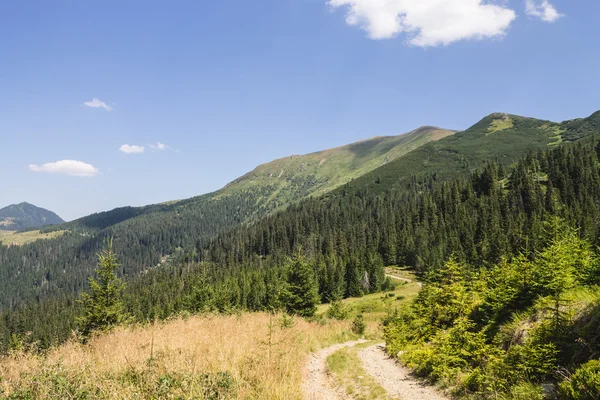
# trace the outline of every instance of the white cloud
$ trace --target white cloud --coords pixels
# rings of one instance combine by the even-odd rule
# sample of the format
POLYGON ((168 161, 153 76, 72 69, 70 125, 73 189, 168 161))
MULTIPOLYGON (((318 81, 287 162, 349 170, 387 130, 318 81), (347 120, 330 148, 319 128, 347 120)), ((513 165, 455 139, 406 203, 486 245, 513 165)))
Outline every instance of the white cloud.
POLYGON ((526 14, 530 16, 538 18, 546 22, 552 23, 565 15, 560 13, 559 13, 555 7, 546 0, 539 1, 537 0, 526 0, 526 14))
POLYGON ((425 47, 448 45, 459 40, 492 38, 503 36, 516 17, 514 10, 500 5, 481 0, 327 0, 329 5, 335 8, 343 7, 347 9, 346 20, 347 24, 360 27, 365 30, 371 39, 389 39, 405 34, 409 43, 416 46, 425 47))
POLYGON ((156 143, 158 144, 150 144, 149 147, 155 150, 159 150, 160 151, 165 150, 169 148, 170 147, 160 142, 156 143))
POLYGON ((37 165, 33 164, 29 165, 29 170, 36 172, 41 172, 61 174, 82 177, 91 177, 99 174, 99 170, 93 166, 82 161, 70 160, 62 160, 57 162, 42 164, 44 165, 37 165))
POLYGON ((84 102, 84 106, 85 105, 92 108, 102 108, 106 110, 106 111, 110 111, 113 109, 104 102, 97 98, 93 98, 92 101, 84 102))
POLYGON ((143 146, 141 146, 124 144, 120 146, 119 151, 120 151, 127 154, 136 154, 143 153, 145 149, 144 148, 143 146))

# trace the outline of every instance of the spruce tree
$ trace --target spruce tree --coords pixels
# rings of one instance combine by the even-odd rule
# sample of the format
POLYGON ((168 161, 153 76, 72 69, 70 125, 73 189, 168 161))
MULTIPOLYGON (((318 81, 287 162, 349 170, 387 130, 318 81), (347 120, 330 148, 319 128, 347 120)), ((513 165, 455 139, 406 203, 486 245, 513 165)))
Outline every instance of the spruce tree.
POLYGON ((121 295, 125 285, 116 275, 116 271, 118 267, 118 261, 113 249, 112 240, 109 240, 107 246, 98 254, 98 267, 96 271, 98 278, 89 277, 90 289, 88 293, 83 293, 80 297, 79 302, 83 304, 84 312, 82 316, 78 318, 81 333, 85 339, 94 331, 99 330, 107 330, 124 320, 125 316, 124 307, 121 299, 121 295))
POLYGON ((320 301, 318 294, 318 289, 314 274, 313 268, 307 262, 304 258, 297 256, 289 263, 289 273, 287 281, 287 285, 282 295, 284 304, 287 312, 291 314, 296 314, 305 317, 311 317, 316 313, 317 305, 320 301))

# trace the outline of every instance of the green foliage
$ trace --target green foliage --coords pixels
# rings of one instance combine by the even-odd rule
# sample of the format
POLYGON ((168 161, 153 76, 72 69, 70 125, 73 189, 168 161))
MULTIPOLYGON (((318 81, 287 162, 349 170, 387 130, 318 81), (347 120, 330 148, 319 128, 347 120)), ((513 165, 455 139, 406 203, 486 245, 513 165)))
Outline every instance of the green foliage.
POLYGON ((297 321, 295 319, 293 315, 290 315, 286 313, 283 313, 280 319, 279 324, 280 328, 285 329, 289 329, 294 327, 297 325, 297 321))
POLYGON ((202 376, 203 386, 203 399, 212 400, 220 400, 234 398, 237 393, 237 386, 234 378, 228 371, 219 371, 221 372, 205 374, 202 376))
POLYGON ((600 398, 600 360, 593 360, 584 364, 576 370, 574 374, 560 385, 560 392, 566 399, 583 400, 595 400, 600 398))
POLYGON ((125 284, 117 277, 116 272, 118 266, 118 262, 113 250, 112 241, 111 239, 105 248, 98 256, 98 268, 96 271, 98 279, 90 278, 90 289, 89 293, 83 293, 80 297, 80 301, 83 305, 84 313, 78 320, 83 337, 86 338, 95 330, 104 330, 109 329, 125 319, 124 307, 121 299, 121 295, 125 284))
POLYGON ((296 314, 303 317, 311 317, 316 313, 317 305, 320 301, 318 293, 318 288, 313 269, 310 265, 304 258, 298 256, 291 260, 288 267, 289 269, 287 284, 282 295, 283 299, 283 303, 287 312, 292 314, 296 314))
MULTIPOLYGON (((544 225, 543 246, 528 258, 523 254, 476 273, 469 267, 452 258, 438 271, 429 275, 430 282, 423 288, 409 313, 392 313, 384 322, 384 335, 390 354, 401 352, 401 358, 420 375, 453 388, 457 395, 476 395, 483 398, 545 398, 540 384, 555 380, 557 370, 580 363, 583 358, 596 354, 600 348, 597 333, 600 297, 595 290, 577 291, 587 280, 585 271, 596 262, 589 243, 582 239, 560 219, 550 218, 544 225)), ((582 387, 593 386, 597 366, 591 366, 579 375, 574 374, 570 382, 575 382, 582 387)), ((571 390, 568 382, 563 384, 563 393, 571 390)))
POLYGON ((343 303, 341 299, 335 298, 331 303, 326 313, 327 317, 338 320, 344 320, 348 319, 351 309, 343 303))
POLYGON ((533 384, 529 382, 523 382, 517 384, 510 388, 510 393, 504 398, 507 400, 544 400, 548 398, 542 387, 539 385, 533 384))
POLYGON ((357 335, 363 336, 365 334, 366 328, 367 326, 362 313, 358 313, 352 322, 351 327, 352 332, 357 335))

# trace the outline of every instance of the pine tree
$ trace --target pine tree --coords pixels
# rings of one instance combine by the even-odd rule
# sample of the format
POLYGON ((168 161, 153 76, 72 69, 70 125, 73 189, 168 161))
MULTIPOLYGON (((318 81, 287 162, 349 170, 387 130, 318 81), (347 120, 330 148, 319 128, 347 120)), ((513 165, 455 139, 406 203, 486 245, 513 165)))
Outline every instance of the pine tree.
POLYGON ((102 250, 98 256, 98 267, 96 271, 98 279, 92 277, 89 279, 90 289, 88 293, 83 293, 80 297, 79 302, 83 305, 84 313, 78 320, 83 337, 86 338, 95 330, 106 330, 123 321, 125 317, 124 307, 121 299, 121 295, 125 285, 116 275, 116 271, 118 267, 118 261, 113 249, 112 240, 110 240, 105 249, 102 250))
POLYGON ((290 263, 289 268, 290 268, 286 287, 282 294, 283 298, 283 302, 288 313, 295 314, 305 317, 312 317, 316 312, 319 301, 318 290, 317 284, 315 280, 313 268, 308 264, 304 258, 297 256, 290 263))

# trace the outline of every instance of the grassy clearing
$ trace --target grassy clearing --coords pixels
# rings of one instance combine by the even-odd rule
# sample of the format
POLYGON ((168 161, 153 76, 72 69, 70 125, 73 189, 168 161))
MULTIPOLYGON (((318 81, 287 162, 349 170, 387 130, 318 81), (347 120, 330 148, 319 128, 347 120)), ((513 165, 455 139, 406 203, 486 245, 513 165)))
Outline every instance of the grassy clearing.
POLYGON ((367 343, 350 348, 345 348, 338 351, 329 356, 327 360, 327 369, 332 372, 338 385, 344 388, 347 394, 357 400, 385 400, 390 399, 385 390, 363 369, 357 353, 362 348, 372 345, 372 342, 367 343))
POLYGON ((66 231, 58 231, 46 233, 42 233, 39 231, 29 231, 25 232, 7 231, 0 230, 0 242, 6 245, 15 245, 19 246, 39 240, 46 239, 51 239, 62 235, 66 233, 66 231))
POLYGON ((200 316, 149 325, 144 327, 121 327, 110 333, 93 338, 87 346, 73 341, 42 355, 15 353, 0 360, 0 395, 22 398, 48 399, 61 398, 101 398, 105 399, 164 398, 245 398, 300 399, 303 366, 308 353, 324 345, 354 339, 345 322, 329 321, 324 325, 298 320, 296 325, 290 328, 281 328, 277 323, 278 319, 267 314, 258 313, 235 316, 200 316))
POLYGON ((506 130, 514 127, 514 123, 512 119, 508 116, 503 118, 495 119, 491 122, 490 126, 488 129, 488 135, 496 132, 506 130))
MULTIPOLYGON (((86 346, 74 340, 43 354, 19 351, 0 359, 0 398, 22 398, 43 399, 66 398, 134 399, 143 398, 185 398, 302 399, 303 368, 310 353, 333 344, 358 339, 350 330, 351 318, 362 311, 368 324, 367 337, 380 338, 379 320, 390 308, 406 304, 418 291, 417 284, 404 284, 388 294, 375 294, 344 301, 351 310, 349 319, 342 321, 318 318, 312 323, 296 317, 294 326, 285 328, 280 325, 281 317, 262 313, 248 313, 227 316, 219 315, 194 316, 141 326, 120 327, 109 333, 92 338, 86 346)), ((324 312, 328 306, 322 305, 319 312, 324 312)), ((351 354, 350 366, 356 361, 351 354)))
MULTIPOLYGON (((367 327, 365 338, 372 340, 376 340, 381 338, 380 322, 387 313, 397 308, 408 305, 417 295, 420 288, 416 282, 410 282, 399 281, 395 290, 383 293, 377 293, 364 296, 360 298, 352 298, 344 300, 344 305, 349 308, 348 324, 359 314, 363 314, 367 327)), ((319 314, 325 314, 330 305, 324 304, 319 306, 318 311, 319 314)))
POLYGON ((406 280, 415 281, 418 279, 413 272, 406 268, 395 266, 389 266, 385 268, 385 274, 393 279, 402 280, 406 280))
POLYGON ((547 132, 548 137, 552 140, 552 141, 548 143, 548 146, 555 146, 560 144, 564 141, 563 140, 562 136, 565 131, 566 130, 560 127, 561 126, 544 124, 539 128, 547 132))

